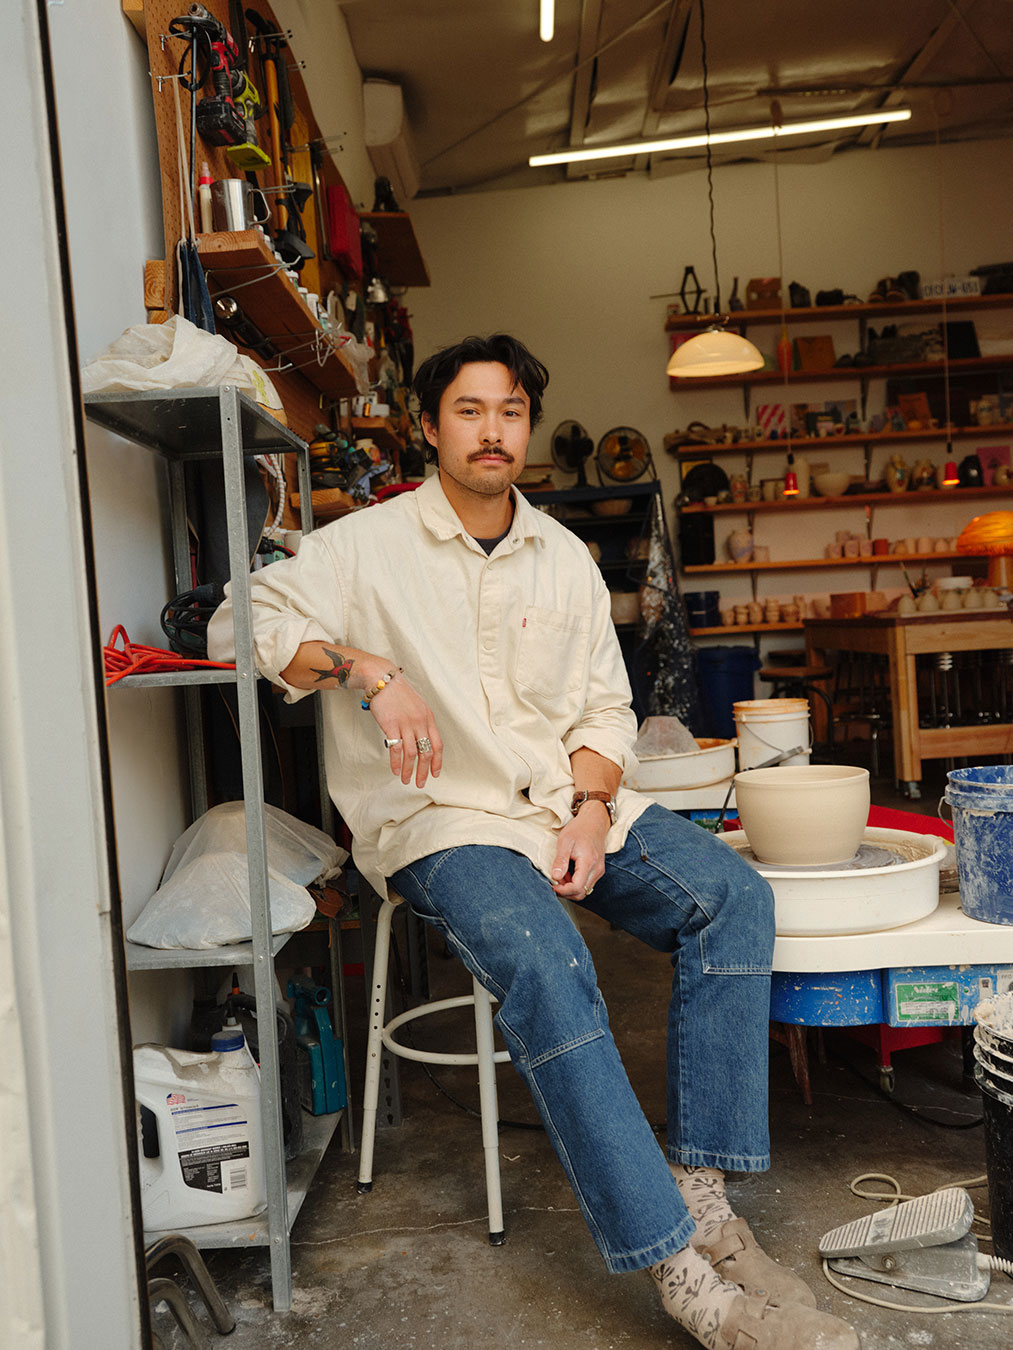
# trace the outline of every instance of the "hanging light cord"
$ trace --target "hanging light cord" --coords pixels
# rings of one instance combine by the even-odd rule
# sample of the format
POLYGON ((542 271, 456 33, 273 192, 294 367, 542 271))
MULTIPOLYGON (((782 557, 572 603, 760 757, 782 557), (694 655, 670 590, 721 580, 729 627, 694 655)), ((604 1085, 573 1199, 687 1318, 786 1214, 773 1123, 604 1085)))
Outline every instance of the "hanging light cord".
POLYGON ((713 190, 711 134, 709 100, 708 62, 706 37, 704 0, 699 0, 704 108, 706 144, 706 158, 708 189, 710 230, 715 287, 714 311, 716 315, 721 313, 720 292, 716 238, 714 194, 713 190))
MULTIPOLYGON (((782 229, 778 163, 778 154, 776 144, 773 155, 776 233, 777 239, 780 292, 781 335, 786 335, 786 316, 784 299, 785 293, 785 277, 783 263, 782 229)), ((790 466, 792 462, 792 425, 788 370, 782 370, 785 402, 786 450, 790 466)), ((780 115, 778 115, 778 124, 780 124, 780 115)))
POLYGON ((935 148, 939 229, 940 271, 942 282, 941 311, 941 325, 945 411, 945 427, 947 460, 952 460, 950 381, 948 346, 947 317, 946 243, 945 238, 943 181, 939 107, 938 97, 932 101, 935 120, 935 148))

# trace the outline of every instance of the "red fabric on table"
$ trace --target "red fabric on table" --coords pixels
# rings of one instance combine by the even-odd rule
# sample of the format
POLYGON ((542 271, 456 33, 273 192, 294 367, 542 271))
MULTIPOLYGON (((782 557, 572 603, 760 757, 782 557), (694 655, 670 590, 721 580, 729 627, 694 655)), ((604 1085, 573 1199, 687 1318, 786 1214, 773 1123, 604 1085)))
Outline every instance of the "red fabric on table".
POLYGON ((952 824, 936 816, 923 815, 884 807, 871 806, 867 824, 871 827, 905 830, 910 832, 935 835, 950 843, 955 842, 952 824))

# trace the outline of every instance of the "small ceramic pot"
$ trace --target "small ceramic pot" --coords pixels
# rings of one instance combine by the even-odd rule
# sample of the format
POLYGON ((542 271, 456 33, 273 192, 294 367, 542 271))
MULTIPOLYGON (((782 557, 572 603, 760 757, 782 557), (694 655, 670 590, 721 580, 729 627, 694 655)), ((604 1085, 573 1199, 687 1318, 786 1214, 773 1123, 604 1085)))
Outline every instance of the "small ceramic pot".
POLYGON ((726 544, 729 556, 732 561, 738 563, 745 563, 751 560, 753 549, 753 535, 748 529, 741 529, 732 532, 729 536, 726 544))
POLYGON ((751 848, 759 861, 779 865, 822 865, 847 862, 857 854, 867 822, 870 802, 869 771, 861 767, 831 765, 785 765, 742 771, 735 776, 735 794, 740 820, 751 848))

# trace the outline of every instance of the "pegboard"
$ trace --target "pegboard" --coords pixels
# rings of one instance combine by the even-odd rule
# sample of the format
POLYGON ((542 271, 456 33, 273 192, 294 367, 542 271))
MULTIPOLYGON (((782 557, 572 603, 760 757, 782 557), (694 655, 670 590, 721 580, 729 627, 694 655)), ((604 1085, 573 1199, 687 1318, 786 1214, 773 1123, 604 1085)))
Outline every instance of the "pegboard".
MULTIPOLYGON (((165 248, 165 302, 168 312, 177 312, 179 300, 175 253, 178 240, 186 231, 185 203, 181 199, 179 186, 177 118, 172 84, 178 84, 179 59, 186 53, 185 73, 189 75, 189 41, 169 33, 170 20, 187 12, 186 0, 145 0, 146 36, 158 146, 165 248)), ((291 428, 309 441, 316 423, 329 421, 329 404, 314 387, 299 375, 270 372, 283 399, 291 428)), ((293 149, 289 157, 289 171, 295 181, 313 182, 308 143, 320 136, 294 55, 290 51, 289 80, 296 113, 290 135, 293 149)), ((313 291, 323 295, 330 288, 343 289, 343 281, 335 265, 324 259, 316 225, 315 206, 312 197, 302 215, 308 244, 317 256, 305 264, 301 279, 313 291)), ((197 175, 206 160, 214 179, 243 177, 242 171, 229 159, 225 148, 208 144, 197 134, 195 154, 197 175)), ((189 155, 189 133, 193 94, 180 85, 180 109, 189 155)), ((322 153, 321 177, 325 185, 343 181, 326 146, 322 153)), ((208 11, 229 28, 229 0, 203 0, 208 11)), ((255 9, 277 31, 281 31, 270 5, 261 0, 245 0, 245 9, 255 9)), ((266 104, 266 91, 257 59, 250 59, 250 77, 256 85, 262 104, 266 104)), ((264 150, 270 152, 269 120, 265 115, 257 121, 258 140, 264 150)), ((267 165, 255 178, 261 188, 273 187, 273 166, 267 165)), ((193 202, 195 229, 201 230, 197 201, 193 202)), ((195 97, 210 92, 208 80, 195 97)), ((277 194, 268 193, 269 205, 277 201, 277 194)), ((213 276, 208 282, 213 296, 216 289, 213 276)), ((257 361, 270 370, 273 363, 257 361)), ((254 32, 248 23, 248 36, 254 32)))
MULTIPOLYGON (((169 34, 169 21, 186 13, 188 6, 180 0, 145 0, 146 36, 158 146, 166 261, 166 308, 176 313, 179 299, 175 257, 176 243, 186 231, 185 210, 179 188, 177 120, 172 86, 177 83, 179 60, 189 47, 187 40, 169 34)), ((198 135, 195 152, 197 175, 205 159, 214 178, 235 177, 240 173, 226 155, 225 148, 206 144, 198 135)), ((200 97, 181 87, 179 91, 184 134, 189 130, 193 97, 200 97)), ((204 0, 205 8, 228 27, 228 0, 204 0)), ((194 202, 195 226, 200 229, 199 215, 194 202)), ((185 70, 189 75, 189 59, 185 70)))

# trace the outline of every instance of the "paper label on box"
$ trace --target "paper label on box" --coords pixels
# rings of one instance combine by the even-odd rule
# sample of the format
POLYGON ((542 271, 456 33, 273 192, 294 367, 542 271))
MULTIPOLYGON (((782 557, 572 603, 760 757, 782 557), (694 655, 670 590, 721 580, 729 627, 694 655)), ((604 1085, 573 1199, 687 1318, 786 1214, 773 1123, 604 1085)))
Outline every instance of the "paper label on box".
POLYGON ((943 297, 944 293, 948 297, 957 297, 964 296, 971 297, 981 295, 981 285, 980 278, 975 276, 956 276, 933 282, 922 282, 921 287, 921 298, 926 299, 938 299, 943 297))
POLYGON ((953 1024, 958 1021, 959 1009, 959 985, 955 982, 934 982, 898 983, 895 988, 896 1013, 898 1024, 906 1022, 927 1022, 953 1024))

